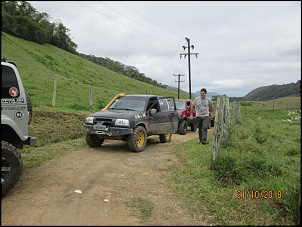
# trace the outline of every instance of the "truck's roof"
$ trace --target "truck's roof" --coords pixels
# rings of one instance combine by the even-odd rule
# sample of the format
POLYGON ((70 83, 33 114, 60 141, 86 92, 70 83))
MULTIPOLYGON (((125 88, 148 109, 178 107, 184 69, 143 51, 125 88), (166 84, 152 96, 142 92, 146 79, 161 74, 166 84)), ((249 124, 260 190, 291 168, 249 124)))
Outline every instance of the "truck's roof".
POLYGON ((140 94, 130 94, 128 95, 124 95, 127 96, 134 96, 147 97, 164 97, 159 95, 154 95, 140 94))

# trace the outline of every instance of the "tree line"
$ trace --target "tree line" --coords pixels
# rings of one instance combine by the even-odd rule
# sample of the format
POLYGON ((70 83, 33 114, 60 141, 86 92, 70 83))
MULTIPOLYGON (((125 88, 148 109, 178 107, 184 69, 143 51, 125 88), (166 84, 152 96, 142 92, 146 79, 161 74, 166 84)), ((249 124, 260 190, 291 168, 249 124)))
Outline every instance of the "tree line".
POLYGON ((41 44, 50 44, 67 51, 75 54, 77 46, 71 39, 69 33, 70 30, 64 26, 61 22, 49 22, 50 16, 46 13, 41 13, 37 12, 35 8, 29 3, 25 1, 1 1, 2 7, 2 31, 19 38, 34 42, 41 44))
POLYGON ((2 31, 16 37, 41 44, 49 44, 84 58, 118 73, 146 83, 165 88, 166 86, 150 78, 145 76, 145 74, 139 72, 137 68, 133 66, 127 66, 117 61, 112 60, 108 58, 96 57, 92 55, 87 55, 77 52, 77 44, 73 42, 70 36, 70 30, 59 21, 57 22, 50 22, 50 17, 46 12, 40 13, 28 2, 24 1, 2 1, 2 31))
POLYGON ((157 82, 157 81, 145 76, 145 74, 144 73, 140 73, 138 69, 136 67, 132 66, 128 66, 118 61, 110 60, 112 59, 108 58, 97 57, 93 55, 87 55, 79 53, 80 56, 97 64, 105 67, 113 71, 118 73, 146 83, 154 85, 159 87, 166 88, 166 87, 167 86, 157 82))

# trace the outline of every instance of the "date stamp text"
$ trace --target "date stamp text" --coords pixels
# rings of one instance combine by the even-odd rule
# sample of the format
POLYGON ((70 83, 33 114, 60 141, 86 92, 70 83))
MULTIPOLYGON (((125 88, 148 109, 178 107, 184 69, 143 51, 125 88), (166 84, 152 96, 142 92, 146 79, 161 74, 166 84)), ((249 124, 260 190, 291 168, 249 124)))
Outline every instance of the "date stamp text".
POLYGON ((280 190, 237 190, 236 194, 236 198, 239 199, 249 199, 247 198, 256 199, 281 199, 282 197, 282 191, 280 190))

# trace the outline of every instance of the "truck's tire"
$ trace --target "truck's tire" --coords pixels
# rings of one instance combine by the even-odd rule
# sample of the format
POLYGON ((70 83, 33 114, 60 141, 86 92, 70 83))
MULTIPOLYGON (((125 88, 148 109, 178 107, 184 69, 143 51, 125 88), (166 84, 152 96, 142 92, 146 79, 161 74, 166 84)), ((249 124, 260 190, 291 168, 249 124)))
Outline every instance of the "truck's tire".
POLYGON ((144 127, 142 126, 137 126, 134 130, 132 134, 128 136, 128 147, 131 151, 135 152, 139 152, 143 151, 146 145, 147 139, 147 133, 144 127))
POLYGON ((187 121, 185 120, 183 120, 179 123, 178 128, 178 133, 182 135, 185 135, 187 132, 187 121))
POLYGON ((171 142, 169 141, 171 141, 172 133, 168 133, 164 134, 160 134, 159 137, 161 143, 171 142))
POLYGON ((16 147, 9 143, 5 141, 2 141, 2 153, 1 174, 2 196, 2 197, 7 194, 10 189, 14 187, 17 182, 18 182, 21 176, 23 167, 23 162, 21 156, 16 147))
POLYGON ((104 139, 98 137, 97 135, 86 133, 85 139, 87 144, 91 147, 99 147, 104 141, 104 139))

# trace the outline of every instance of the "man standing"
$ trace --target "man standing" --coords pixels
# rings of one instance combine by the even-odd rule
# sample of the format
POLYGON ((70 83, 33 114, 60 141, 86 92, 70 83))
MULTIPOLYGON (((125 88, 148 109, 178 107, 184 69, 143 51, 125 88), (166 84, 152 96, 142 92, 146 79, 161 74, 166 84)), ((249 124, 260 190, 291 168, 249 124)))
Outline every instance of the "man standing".
POLYGON ((213 112, 213 103, 210 98, 206 97, 207 90, 203 87, 200 92, 201 95, 193 100, 192 104, 190 108, 190 118, 192 121, 193 117, 193 108, 197 109, 196 110, 196 120, 198 123, 200 144, 204 144, 202 145, 208 144, 207 139, 207 135, 208 127, 210 123, 210 118, 208 113, 213 112))

